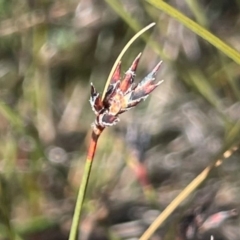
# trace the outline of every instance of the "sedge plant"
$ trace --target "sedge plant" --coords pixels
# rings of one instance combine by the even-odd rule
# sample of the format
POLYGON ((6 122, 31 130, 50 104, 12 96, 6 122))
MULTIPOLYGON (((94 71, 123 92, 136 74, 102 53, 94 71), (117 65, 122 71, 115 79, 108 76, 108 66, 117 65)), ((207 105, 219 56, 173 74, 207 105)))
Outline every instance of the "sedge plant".
POLYGON ((156 73, 159 69, 162 62, 159 62, 151 72, 138 84, 134 82, 135 75, 141 55, 141 53, 137 56, 121 81, 121 59, 123 55, 129 47, 139 36, 150 28, 156 24, 152 23, 137 33, 128 43, 124 48, 118 57, 108 77, 102 96, 98 93, 91 82, 91 89, 90 104, 96 116, 95 122, 92 125, 92 132, 90 141, 82 179, 80 186, 75 208, 72 224, 69 237, 69 240, 76 240, 82 207, 91 171, 93 161, 96 150, 98 140, 103 131, 107 127, 112 126, 119 122, 119 115, 127 111, 146 99, 151 92, 164 81, 155 82, 156 73))

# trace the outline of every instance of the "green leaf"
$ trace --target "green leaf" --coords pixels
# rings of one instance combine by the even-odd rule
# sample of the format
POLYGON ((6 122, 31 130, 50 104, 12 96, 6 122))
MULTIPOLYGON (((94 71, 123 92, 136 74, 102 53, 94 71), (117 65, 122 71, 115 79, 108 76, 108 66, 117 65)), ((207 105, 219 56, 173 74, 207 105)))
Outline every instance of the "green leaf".
POLYGON ((180 22, 195 33, 207 41, 218 49, 225 54, 234 61, 239 64, 240 64, 240 53, 225 43, 217 37, 195 22, 187 17, 171 6, 163 1, 155 0, 146 0, 155 7, 163 11, 180 22))

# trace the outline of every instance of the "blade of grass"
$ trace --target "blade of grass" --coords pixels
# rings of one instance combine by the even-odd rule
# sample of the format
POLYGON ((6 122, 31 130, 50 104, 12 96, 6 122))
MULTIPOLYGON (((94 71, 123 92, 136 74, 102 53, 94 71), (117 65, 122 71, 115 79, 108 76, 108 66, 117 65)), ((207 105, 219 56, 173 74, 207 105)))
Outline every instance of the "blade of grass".
POLYGON ((186 199, 199 185, 205 180, 209 173, 212 168, 212 166, 209 166, 203 170, 184 190, 170 203, 167 207, 157 218, 150 226, 146 231, 140 238, 139 240, 146 240, 150 238, 153 234, 161 225, 168 217, 179 205, 182 201, 186 199))
POLYGON ((196 91, 207 101, 216 109, 219 115, 224 121, 226 125, 232 126, 232 122, 230 118, 223 112, 223 106, 222 101, 214 91, 214 89, 211 85, 207 79, 202 72, 196 69, 192 69, 188 71, 188 73, 190 80, 194 86, 196 91))
POLYGON ((221 100, 214 91, 213 88, 207 80, 203 73, 197 69, 190 69, 188 73, 190 77, 192 82, 198 90, 200 93, 200 94, 204 96, 204 98, 208 100, 217 110, 221 112, 222 108, 221 107, 221 100))
POLYGON ((187 17, 171 6, 163 1, 151 0, 146 0, 155 7, 163 11, 180 22, 195 33, 200 36, 218 49, 225 54, 234 61, 239 64, 240 64, 240 53, 225 43, 217 37, 195 22, 187 17))
MULTIPOLYGON (((229 84, 237 99, 240 99, 240 90, 234 80, 234 71, 233 71, 227 66, 225 65, 229 65, 227 61, 226 62, 226 57, 221 53, 219 52, 218 54, 223 71, 225 72, 226 78, 229 84)), ((193 0, 185 0, 188 6, 191 10, 195 17, 197 22, 201 24, 203 26, 208 30, 209 30, 208 27, 209 26, 208 21, 202 8, 198 2, 199 1, 193 0)))
POLYGON ((181 68, 181 70, 179 70, 179 73, 184 82, 192 88, 210 104, 217 110, 217 112, 221 118, 225 123, 227 126, 232 127, 233 123, 229 117, 225 114, 224 114, 221 102, 221 100, 218 96, 214 91, 212 86, 210 84, 206 78, 200 71, 195 68, 191 69, 192 70, 187 69, 184 65, 180 64, 181 65, 175 65, 178 69, 181 68))
POLYGON ((0 102, 0 113, 14 126, 18 128, 20 129, 18 130, 22 130, 23 128, 23 123, 21 119, 15 111, 11 108, 1 101, 0 102))
POLYGON ((21 222, 20 222, 15 226, 17 233, 23 236, 28 235, 31 233, 43 231, 56 226, 56 223, 45 216, 37 216, 28 220, 24 220, 21 222))
POLYGON ((162 224, 185 199, 206 179, 212 169, 221 165, 222 161, 217 160, 215 163, 210 165, 203 170, 187 187, 170 203, 167 207, 157 218, 139 239, 140 240, 146 240, 150 238, 154 233, 162 224))
POLYGON ((48 40, 48 36, 49 28, 47 24, 43 24, 33 28, 33 42, 32 51, 34 55, 34 59, 32 67, 34 68, 33 82, 34 84, 34 91, 36 106, 36 119, 35 119, 39 134, 41 139, 42 139, 46 142, 52 142, 56 135, 55 127, 53 119, 53 115, 51 103, 52 94, 50 84, 50 79, 49 68, 47 63, 39 59, 41 58, 41 49, 48 40), (44 119, 44 125, 43 122, 43 117, 44 119))
POLYGON ((199 3, 199 1, 195 0, 185 0, 186 3, 191 10, 195 17, 198 23, 200 23, 202 26, 207 27, 208 25, 208 21, 205 15, 205 11, 204 10, 199 3))
MULTIPOLYGON (((213 163, 211 164, 207 167, 190 183, 188 185, 166 208, 156 219, 150 226, 143 234, 139 239, 140 240, 146 240, 150 238, 154 233, 177 207, 206 179, 212 169, 221 165, 223 160, 218 158, 220 157, 216 157, 213 163)), ((223 156, 227 158, 229 158, 234 151, 237 150, 232 146, 235 146, 237 141, 239 141, 240 126, 240 122, 237 122, 228 133, 225 139, 226 139, 225 146, 224 146, 222 151, 219 155, 219 156, 223 156)))
POLYGON ((236 97, 236 99, 240 100, 240 90, 236 80, 235 79, 235 72, 233 70, 229 69, 226 59, 226 57, 222 55, 219 56, 219 57, 222 67, 223 70, 226 76, 226 79, 230 86, 232 91, 236 97))

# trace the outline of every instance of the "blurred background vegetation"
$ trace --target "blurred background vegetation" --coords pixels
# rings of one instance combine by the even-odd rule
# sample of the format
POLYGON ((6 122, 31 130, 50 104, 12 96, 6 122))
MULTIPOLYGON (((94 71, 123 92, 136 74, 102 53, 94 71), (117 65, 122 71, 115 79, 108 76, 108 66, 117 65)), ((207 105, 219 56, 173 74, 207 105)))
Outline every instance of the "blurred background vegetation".
MULTIPOLYGON (((141 80, 161 58, 164 62, 157 78, 165 80, 146 101, 133 110, 122 115, 120 123, 104 132, 100 139, 84 207, 80 230, 81 240, 128 239, 137 239, 179 192, 207 166, 232 146, 238 148, 240 109, 240 67, 214 47, 178 22, 144 0, 71 0, 67 1, 47 0, 0 0, 0 239, 55 240, 67 239, 79 184, 82 175, 89 135, 94 117, 88 101, 91 81, 101 92, 112 66, 120 51, 136 31, 152 22, 156 22, 156 26, 144 37, 136 41, 124 56, 122 74, 126 71, 137 54, 143 52, 136 79, 141 80)), ((240 153, 235 150, 219 168, 214 169, 199 189, 193 193, 155 234, 151 239, 209 239, 212 234, 216 240, 225 239, 240 240, 240 220, 236 218, 199 227, 196 220, 199 215, 206 220, 215 213, 240 207, 240 153)), ((204 27, 240 52, 240 0, 168 0, 169 4, 204 27)))

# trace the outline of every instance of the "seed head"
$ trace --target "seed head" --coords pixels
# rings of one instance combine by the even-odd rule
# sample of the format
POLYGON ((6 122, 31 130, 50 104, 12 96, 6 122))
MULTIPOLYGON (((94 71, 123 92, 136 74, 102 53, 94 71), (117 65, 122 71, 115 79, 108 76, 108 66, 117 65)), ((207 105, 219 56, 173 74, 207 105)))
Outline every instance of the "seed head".
POLYGON ((93 110, 96 116, 96 119, 94 124, 96 128, 103 128, 114 125, 119 121, 119 114, 120 114, 134 107, 139 103, 147 98, 152 91, 159 85, 163 82, 163 80, 156 83, 155 80, 156 74, 160 67, 162 61, 158 63, 152 71, 138 84, 134 83, 134 79, 136 74, 137 67, 141 56, 141 52, 135 59, 129 69, 126 73, 122 81, 121 80, 120 71, 121 73, 121 63, 120 61, 115 70, 103 100, 101 98, 100 94, 96 90, 91 82, 91 90, 90 103, 93 110))

